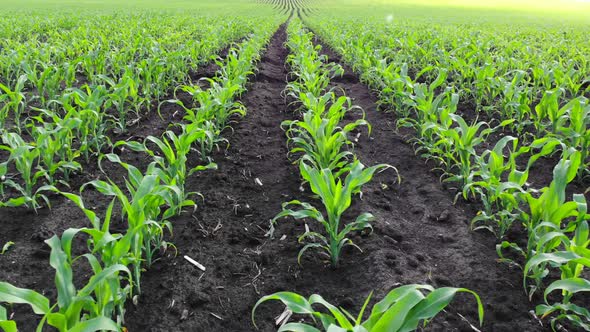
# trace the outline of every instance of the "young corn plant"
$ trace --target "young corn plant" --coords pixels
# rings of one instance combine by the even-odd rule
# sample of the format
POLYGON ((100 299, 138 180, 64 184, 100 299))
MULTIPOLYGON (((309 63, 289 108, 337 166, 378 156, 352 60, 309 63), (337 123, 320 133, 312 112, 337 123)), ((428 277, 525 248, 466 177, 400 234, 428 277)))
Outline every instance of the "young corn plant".
MULTIPOLYGON (((310 64, 303 66, 298 66, 301 68, 292 70, 290 73, 298 78, 288 83, 286 87, 286 95, 291 97, 297 101, 301 100, 303 95, 310 94, 316 98, 320 98, 325 92, 332 78, 343 75, 344 71, 341 66, 333 63, 327 64, 320 61, 314 63, 310 60, 303 60, 310 64)), ((320 60, 325 60, 324 58, 320 58, 320 60)))
MULTIPOLYGON (((176 135, 173 131, 167 131, 161 139, 153 136, 148 136, 143 144, 136 142, 121 141, 116 143, 114 147, 121 146, 129 147, 132 151, 144 152, 151 156, 154 160, 153 164, 148 167, 148 173, 153 172, 158 174, 160 179, 164 185, 174 188, 175 193, 172 197, 171 205, 164 215, 165 218, 180 214, 183 207, 190 206, 196 206, 196 203, 189 198, 192 196, 201 194, 194 192, 184 192, 186 177, 191 175, 196 172, 211 169, 216 169, 217 165, 213 162, 206 165, 199 165, 187 171, 187 157, 191 150, 193 143, 207 139, 210 134, 196 124, 190 124, 188 125, 180 124, 181 130, 180 135, 176 135), (158 146, 159 152, 154 151, 148 147, 148 141, 158 146)), ((117 162, 122 164, 117 155, 110 154, 105 156, 112 162, 117 162)))
POLYGON ((530 106, 532 103, 529 82, 526 78, 526 73, 521 70, 516 70, 506 75, 507 79, 501 78, 501 94, 502 92, 500 107, 498 113, 500 119, 516 119, 509 126, 510 129, 516 131, 521 137, 527 134, 526 131, 526 126, 530 124, 529 116, 531 112, 530 106))
POLYGON ((367 126, 370 134, 370 124, 363 118, 357 120, 342 127, 339 126, 345 115, 353 109, 350 99, 344 96, 338 98, 332 93, 328 93, 317 100, 315 107, 304 113, 302 120, 285 121, 280 125, 287 128, 288 144, 292 146, 289 154, 296 154, 300 153, 318 169, 327 169, 336 173, 349 163, 348 158, 354 154, 344 148, 354 145, 347 136, 350 132, 357 129, 361 126, 367 126))
POLYGON ((76 160, 80 155, 79 150, 74 147, 75 132, 81 124, 81 120, 74 118, 66 118, 54 123, 45 123, 44 126, 33 126, 31 129, 31 134, 35 141, 36 149, 40 149, 40 156, 39 163, 44 170, 46 170, 45 176, 49 184, 54 185, 58 182, 57 175, 63 175, 64 181, 58 181, 67 186, 70 174, 73 172, 81 170, 81 166, 76 160))
MULTIPOLYGON (((555 235, 564 234, 560 231, 562 223, 566 223, 569 218, 578 216, 580 207, 579 196, 573 201, 566 201, 565 187, 575 178, 580 161, 580 152, 570 150, 565 152, 562 158, 553 171, 553 180, 549 186, 542 189, 541 194, 538 198, 528 191, 520 196, 528 209, 522 212, 519 218, 523 222, 528 234, 527 247, 523 249, 514 243, 504 241, 496 247, 501 258, 505 260, 502 254, 502 249, 511 248, 522 254, 528 263, 536 255, 550 254, 557 250, 561 243, 561 237, 555 235)), ((525 287, 529 287, 529 295, 532 296, 541 286, 543 280, 548 275, 547 262, 526 267, 523 279, 525 287), (532 285, 528 285, 528 280, 532 281, 532 285)))
POLYGON ((556 136, 562 139, 564 145, 568 148, 573 148, 577 150, 581 153, 581 158, 582 162, 578 171, 578 178, 583 179, 590 171, 590 106, 586 98, 577 98, 566 104, 567 114, 558 118, 557 123, 556 136))
POLYGON ((26 108, 27 102, 26 96, 23 92, 27 79, 27 75, 21 75, 16 82, 14 88, 10 88, 10 87, 0 83, 0 132, 8 129, 6 121, 11 115, 14 122, 14 129, 20 134, 22 129, 21 127, 22 115, 26 108))
POLYGON ((277 300, 282 302, 292 313, 309 316, 314 324, 299 322, 286 323, 280 327, 278 331, 339 332, 391 332, 414 331, 426 326, 428 322, 446 308, 458 293, 467 293, 473 295, 476 301, 479 321, 479 325, 483 325, 484 312, 483 305, 478 294, 468 289, 462 288, 445 287, 436 289, 428 285, 412 284, 398 287, 392 290, 380 301, 373 306, 366 320, 362 321, 371 299, 372 293, 368 296, 356 318, 344 309, 336 307, 317 294, 311 295, 308 299, 298 294, 290 292, 280 292, 262 297, 256 304, 252 311, 252 321, 256 329, 255 311, 264 302, 277 300), (321 306, 323 310, 316 310, 313 306, 321 306))
POLYGON ((92 181, 81 187, 81 192, 88 186, 92 186, 99 192, 105 195, 114 197, 121 207, 121 215, 127 221, 128 232, 133 234, 133 239, 130 251, 134 259, 133 264, 134 283, 141 294, 140 281, 142 262, 149 267, 153 264, 156 252, 162 248, 167 248, 168 243, 164 240, 165 230, 172 231, 172 224, 167 219, 182 207, 175 206, 175 201, 187 205, 178 195, 183 192, 178 185, 163 185, 159 176, 160 172, 153 162, 144 175, 135 166, 119 161, 118 156, 110 154, 108 158, 124 167, 128 173, 128 177, 125 182, 125 186, 129 194, 128 195, 112 181, 107 182, 98 180, 92 181))
MULTIPOLYGON (((425 158, 435 160, 438 164, 442 166, 445 173, 450 173, 454 162, 451 158, 452 154, 446 153, 445 149, 450 148, 440 142, 441 132, 449 130, 453 123, 450 115, 455 113, 459 99, 457 94, 452 93, 450 89, 445 89, 445 91, 437 96, 429 102, 419 108, 413 108, 415 111, 415 118, 409 117, 399 119, 397 123, 397 127, 408 127, 413 128, 418 136, 410 141, 419 146, 415 151, 425 158)), ((419 90, 417 85, 417 91, 419 90)))
POLYGON ((544 273, 548 273, 548 267, 559 268, 561 272, 560 279, 552 282, 544 291, 545 304, 538 305, 535 312, 543 318, 553 315, 551 319, 551 326, 555 331, 559 320, 567 320, 571 324, 586 331, 590 330, 590 312, 575 301, 574 295, 582 296, 590 291, 590 281, 584 278, 585 269, 590 267, 590 244, 588 224, 590 220, 586 201, 584 195, 578 194, 573 199, 577 206, 574 220, 568 223, 565 228, 555 225, 546 225, 554 229, 543 238, 544 242, 552 245, 559 249, 552 252, 541 252, 534 255, 527 263, 524 269, 525 275, 536 270, 540 267, 545 267, 544 273), (561 301, 553 303, 548 302, 548 295, 556 291, 561 291, 561 301), (567 235, 573 232, 572 239, 567 235))
POLYGON ((214 122, 219 131, 225 130, 230 123, 231 117, 236 116, 243 117, 246 113, 246 109, 239 101, 235 101, 234 98, 242 89, 241 85, 237 84, 222 84, 210 78, 211 84, 209 89, 203 90, 198 86, 188 86, 183 88, 186 92, 190 93, 195 101, 200 106, 196 109, 186 109, 185 120, 195 123, 200 123, 208 121, 214 122))
POLYGON ((346 246, 351 246, 361 249, 348 238, 350 232, 372 228, 369 222, 373 219, 373 215, 369 213, 362 213, 352 222, 346 223, 341 227, 343 214, 350 207, 353 195, 360 192, 362 186, 370 181, 375 173, 390 168, 398 172, 393 166, 382 164, 366 168, 357 160, 345 168, 347 174, 344 181, 338 178, 328 169, 319 169, 304 159, 300 163, 300 171, 303 178, 310 186, 313 193, 319 196, 327 217, 324 217, 323 213, 311 204, 295 200, 283 204, 283 211, 273 218, 271 222, 271 227, 281 218, 289 216, 298 219, 309 218, 319 223, 323 228, 325 234, 308 230, 299 237, 299 242, 310 241, 300 251, 298 255, 298 262, 308 249, 318 249, 327 255, 333 267, 337 267, 340 259, 342 249, 346 246))
POLYGON ((514 219, 516 219, 519 202, 516 194, 522 191, 528 176, 528 170, 522 172, 517 169, 516 159, 523 151, 518 149, 518 139, 511 136, 506 136, 496 143, 493 150, 487 150, 475 159, 475 167, 466 180, 463 189, 463 196, 466 200, 471 195, 475 196, 483 203, 484 207, 471 222, 472 229, 487 229, 494 233, 498 238, 502 238, 510 228, 514 219), (504 155, 504 151, 510 145, 507 161, 504 155), (508 172, 508 181, 503 181, 502 176, 508 172))
POLYGON ((419 78, 412 79, 408 74, 408 64, 404 63, 400 65, 395 62, 388 62, 387 59, 382 59, 373 65, 367 65, 364 77, 368 77, 368 84, 378 91, 380 96, 378 105, 397 105, 396 112, 405 117, 409 117, 410 109, 417 104, 413 97, 414 90, 417 85, 414 81, 419 78))
MULTIPOLYGON (((285 90, 287 96, 290 96, 297 101, 304 101, 303 96, 310 94, 316 99, 320 98, 325 92, 332 78, 343 75, 344 71, 340 65, 333 63, 327 63, 327 56, 318 54, 322 47, 319 45, 314 46, 312 41, 313 35, 311 32, 307 32, 299 21, 295 21, 289 25, 287 46, 292 53, 287 57, 287 63, 291 68, 291 74, 296 78, 288 83, 285 90)), ((308 105, 303 105, 308 108, 308 105)))
POLYGON ((231 48, 226 57, 225 62, 215 61, 220 68, 216 77, 215 80, 220 82, 223 85, 237 85, 241 87, 237 93, 239 96, 245 89, 244 84, 247 80, 248 76, 255 73, 250 68, 252 67, 252 63, 256 61, 258 52, 250 45, 248 43, 242 45, 238 48, 231 48))
MULTIPOLYGON (((102 266, 98 258, 90 253, 77 257, 73 257, 71 251, 72 241, 76 234, 82 230, 69 229, 64 232, 61 239, 55 236, 45 241, 51 249, 50 264, 55 270, 55 284, 57 292, 57 302, 52 304, 48 298, 32 290, 19 288, 5 282, 0 282, 0 302, 23 304, 29 305, 36 314, 44 316, 37 328, 39 332, 46 326, 54 327, 58 332, 89 331, 120 331, 120 325, 111 319, 117 308, 122 308, 121 302, 125 300, 129 286, 121 288, 121 278, 131 273, 122 263, 109 266, 102 266), (80 289, 76 289, 73 278, 72 262, 81 259, 86 259, 92 268, 93 274, 85 285, 80 289)), ((16 323, 7 319, 5 307, 0 306, 0 328, 7 332, 17 332, 16 323)))
POLYGON ((61 84, 65 77, 64 69, 55 65, 37 60, 33 65, 25 64, 24 69, 26 73, 28 81, 37 89, 39 98, 42 106, 49 106, 51 100, 55 100, 61 87, 61 84))
MULTIPOLYGON (((39 200, 43 200, 48 207, 50 204, 48 198, 42 193, 53 190, 53 186, 49 185, 44 185, 38 186, 38 181, 46 176, 47 172, 45 169, 38 167, 40 156, 40 150, 25 142, 19 134, 6 132, 2 136, 3 145, 0 145, 0 150, 7 150, 10 154, 7 164, 12 162, 24 183, 24 186, 5 175, 3 184, 13 189, 21 195, 15 198, 11 198, 7 201, 0 203, 0 206, 15 207, 24 205, 35 210, 41 207, 39 200)), ((5 171, 7 166, 2 167, 5 171)))
POLYGON ((454 94, 451 88, 447 87, 441 93, 437 93, 438 89, 442 88, 446 81, 448 76, 448 71, 439 67, 437 77, 431 84, 421 83, 412 84, 413 95, 410 96, 410 101, 408 101, 415 111, 415 117, 417 121, 424 121, 433 117, 438 112, 440 105, 443 106, 450 105, 453 113, 455 112, 459 96, 454 94))
POLYGON ((126 71, 124 75, 116 82, 111 78, 104 75, 98 75, 98 77, 106 82, 110 86, 110 91, 108 97, 112 102, 116 109, 117 113, 115 120, 118 132, 126 132, 129 121, 128 119, 129 113, 133 113, 137 119, 139 116, 139 112, 142 106, 147 103, 147 100, 140 98, 138 84, 130 72, 126 71), (133 107, 127 107, 133 104, 133 107))
POLYGON ((520 213, 521 197, 526 192, 526 185, 532 165, 540 158, 552 154, 555 150, 564 147, 560 140, 549 137, 545 137, 534 141, 529 145, 519 147, 517 138, 510 136, 505 136, 497 142, 492 150, 487 150, 475 158, 475 168, 469 176, 463 188, 463 196, 466 200, 470 195, 479 199, 484 204, 484 210, 480 211, 471 223, 473 229, 486 229, 492 231, 500 240, 504 236, 520 213), (524 170, 520 171, 517 166, 516 159, 525 154, 531 154, 524 170), (509 147, 506 158, 504 151, 509 147))
POLYGON ((11 241, 8 241, 3 245, 1 250, 0 251, 0 255, 4 255, 15 243, 11 241))
MULTIPOLYGON (((208 161, 211 153, 215 148, 219 149, 220 144, 229 142, 225 138, 221 137, 221 131, 217 126, 215 122, 211 120, 210 114, 214 114, 212 112, 208 112, 201 108, 187 108, 181 100, 167 100, 166 102, 174 103, 183 108, 186 114, 184 118, 188 122, 194 127, 204 131, 206 135, 198 140, 197 144, 199 147, 199 152, 201 160, 208 161)), ((206 90, 202 90, 198 87, 190 87, 195 88, 207 98, 211 97, 206 90)), ((185 90, 187 87, 183 87, 185 90)))
MULTIPOLYGON (((81 89, 74 88, 63 94, 59 102, 65 112, 64 119, 71 118, 76 118, 81 121, 80 125, 76 128, 76 138, 79 143, 79 150, 85 161, 89 162, 91 156, 100 154, 107 147, 111 146, 111 142, 107 134, 114 126, 114 120, 108 117, 104 110, 109 108, 108 95, 105 87, 101 85, 92 88, 86 85, 81 89)), ((52 115, 53 122, 58 122, 58 120, 52 115)))
POLYGON ((464 185, 473 169, 473 161, 478 155, 475 148, 486 140, 489 135, 496 130, 514 121, 512 119, 503 121, 497 128, 490 128, 488 124, 484 122, 475 122, 469 126, 462 117, 456 114, 449 114, 450 117, 457 126, 440 132, 441 137, 435 145, 440 145, 445 146, 444 152, 446 156, 446 160, 454 161, 454 165, 460 169, 454 174, 448 174, 449 178, 445 181, 454 181, 459 182, 464 185), (484 125, 488 128, 481 129, 484 125))
MULTIPOLYGON (((566 151, 565 155, 555 168, 553 174, 553 180, 548 188, 544 189, 539 199, 529 194, 525 196, 530 213, 523 214, 523 216, 528 233, 527 258, 530 259, 535 255, 543 253, 550 253, 556 250, 559 245, 559 241, 551 240, 550 234, 556 229, 560 229, 562 223, 567 221, 567 218, 577 216, 580 206, 578 201, 573 201, 567 202, 565 191, 567 184, 571 182, 575 177, 580 163, 580 153, 576 151, 566 151)), ((525 276, 525 285, 526 283, 526 278, 533 280, 534 284, 531 288, 531 293, 538 289, 542 281, 547 274, 544 264, 541 264, 532 269, 525 276)))
POLYGON ((566 105, 562 107, 559 106, 560 98, 563 93, 563 89, 553 89, 545 92, 539 102, 535 107, 535 111, 530 113, 535 127, 539 135, 543 134, 545 130, 552 133, 557 133, 557 128, 560 118, 567 114, 570 105, 566 105))

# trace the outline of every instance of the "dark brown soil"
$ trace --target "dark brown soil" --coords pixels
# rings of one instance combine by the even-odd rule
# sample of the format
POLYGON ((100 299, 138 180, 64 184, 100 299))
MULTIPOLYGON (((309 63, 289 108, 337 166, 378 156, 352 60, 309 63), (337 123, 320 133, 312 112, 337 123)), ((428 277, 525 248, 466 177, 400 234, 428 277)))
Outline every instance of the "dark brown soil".
MULTIPOLYGON (((205 205, 193 216, 176 219, 174 241, 180 251, 177 257, 164 259, 144 275, 143 287, 152 291, 142 295, 137 307, 129 307, 126 324, 131 331, 251 331, 250 310, 261 296, 281 290, 292 290, 304 295, 319 293, 334 304, 356 311, 371 290, 375 290, 377 300, 398 284, 417 283, 467 287, 478 292, 486 304, 486 331, 536 331, 541 328, 527 315, 531 307, 520 285, 520 272, 495 261, 494 238, 490 235, 469 232, 465 223, 475 211, 468 206, 453 206, 452 197, 402 138, 393 131, 394 119, 390 115, 375 111, 375 99, 350 71, 337 84, 365 110, 373 128, 372 138, 361 136, 356 148, 359 158, 367 165, 386 162, 398 167, 403 179, 401 185, 394 185, 394 173, 384 172, 365 188, 362 200, 354 204, 351 214, 368 211, 375 214, 375 233, 366 237, 357 236, 355 240, 365 251, 347 251, 338 270, 329 268, 315 256, 307 256, 299 267, 295 258, 300 247, 295 237, 303 232, 303 223, 287 220, 280 223, 272 240, 264 236, 271 218, 279 212, 281 203, 294 198, 311 200, 306 193, 299 192, 298 169, 287 160, 284 133, 278 128, 282 121, 293 117, 280 94, 284 88, 287 72, 283 67, 286 51, 283 47, 284 31, 279 31, 259 66, 260 71, 243 100, 250 113, 236 125, 229 150, 223 155, 215 156, 220 168, 216 177, 195 178, 189 188, 205 194, 205 205), (208 267, 204 274, 182 258, 186 254, 208 267), (255 178, 260 179, 264 186, 256 185, 255 178)), ((445 314, 441 315, 428 329, 434 331, 471 330, 456 312, 464 314, 471 322, 475 322, 475 312, 471 298, 461 296, 445 314)), ((272 319, 283 310, 280 304, 262 306, 256 315, 262 331, 273 331, 272 319)))
MULTIPOLYGON (((261 296, 286 289, 307 296, 317 292, 332 303, 357 313, 369 292, 375 290, 374 301, 381 298, 392 288, 401 284, 418 283, 469 288, 477 292, 485 303, 486 316, 483 331, 539 331, 543 329, 527 314, 534 307, 528 301, 521 286, 521 271, 496 262, 495 240, 491 234, 470 232, 466 222, 475 214, 475 207, 464 203, 453 205, 453 195, 443 187, 427 165, 415 155, 411 146, 395 132, 395 117, 375 110, 376 99, 348 68, 345 77, 334 80, 365 112, 374 129, 370 138, 363 132, 354 150, 365 165, 388 163, 398 168, 403 181, 400 185, 394 184, 395 174, 391 171, 383 172, 364 188, 362 200, 357 198, 349 215, 367 212, 375 214, 374 234, 353 238, 363 251, 345 250, 339 269, 328 268, 316 255, 306 255, 300 267, 297 263, 298 244, 297 236, 303 233, 304 223, 287 219, 279 223, 272 239, 265 236, 271 219, 281 210, 281 203, 295 198, 315 203, 307 192, 301 192, 298 168, 288 160, 285 135, 279 126, 283 120, 295 118, 280 93, 285 87, 285 31, 283 26, 273 38, 242 101, 248 109, 248 115, 235 124, 233 133, 228 133, 229 147, 212 155, 220 169, 190 176, 186 191, 200 191, 206 199, 193 214, 191 210, 173 220, 174 234, 170 240, 177 246, 177 255, 171 250, 143 274, 141 295, 136 306, 129 302, 125 326, 131 331, 254 331, 250 318, 251 308, 261 296), (204 273, 184 259, 186 254, 207 267, 204 273)), ((40 211, 39 215, 6 209, 0 209, 0 218, 4 221, 0 244, 10 240, 17 243, 7 254, 0 256, 0 280, 46 292, 53 291, 52 273, 47 261, 48 253, 42 249, 42 240, 69 227, 78 227, 86 222, 74 204, 57 198, 51 211, 40 211)), ((425 330, 432 331, 472 331, 458 313, 476 325, 474 301, 466 296, 460 296, 425 330)), ((144 120, 128 134, 139 138, 163 132, 169 122, 179 121, 180 116, 170 107, 164 109, 164 121, 156 115, 144 120)), ((262 331, 276 331, 272 320, 284 309, 278 302, 260 306, 256 319, 262 331)), ((28 310, 17 305, 16 318, 22 331, 33 331, 36 322, 28 310)), ((85 196, 100 212, 108 201, 89 190, 85 196)), ((143 167, 148 163, 145 156, 126 154, 125 158, 143 167)), ((113 166, 105 171, 118 182, 123 178, 119 167, 113 166)), ((104 176, 97 170, 91 171, 83 180, 104 176)), ((200 162, 194 157, 191 164, 200 162)))

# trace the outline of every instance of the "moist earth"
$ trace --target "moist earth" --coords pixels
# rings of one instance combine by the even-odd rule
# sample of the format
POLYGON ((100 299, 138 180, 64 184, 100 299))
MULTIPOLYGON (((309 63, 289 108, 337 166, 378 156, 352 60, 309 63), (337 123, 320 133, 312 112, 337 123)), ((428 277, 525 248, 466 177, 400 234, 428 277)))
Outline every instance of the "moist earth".
MULTIPOLYGON (((395 129, 395 117, 390 113, 377 111, 377 99, 348 67, 343 77, 334 79, 333 83, 363 109, 372 127, 370 138, 363 129, 353 149, 361 162, 367 166, 386 163, 396 167, 401 178, 399 185, 394 170, 383 171, 363 188, 362 199, 356 199, 345 218, 351 219, 365 211, 375 215, 373 234, 356 234, 352 240, 363 250, 345 249, 339 268, 330 268, 321 257, 309 251, 298 265, 297 255, 302 246, 296 238, 304 232, 304 222, 285 219, 278 222, 273 237, 267 236, 271 219, 281 210, 281 203, 296 199, 318 204, 307 190, 302 190, 298 167, 289 159, 286 138, 280 122, 298 117, 283 95, 288 74, 285 62, 288 52, 285 48, 286 33, 283 25, 273 37, 241 101, 248 108, 248 114, 234 123, 233 130, 226 132, 229 143, 212 154, 219 170, 197 173, 189 178, 185 189, 203 194, 196 211, 190 210, 171 220, 175 231, 169 238, 175 246, 160 254, 159 260, 142 275, 142 293, 134 304, 129 301, 124 325, 131 331, 255 331, 250 318, 252 308, 260 297, 279 291, 293 291, 305 296, 318 293, 330 302, 356 314, 370 292, 374 291, 370 306, 398 285, 417 283, 468 288, 480 294, 485 306, 485 320, 482 329, 478 326, 475 302, 471 296, 460 295, 424 331, 473 331, 471 324, 483 331, 540 331, 545 330, 528 313, 535 305, 529 302, 522 287, 521 270, 498 262, 493 234, 469 231, 468 223, 478 210, 476 205, 462 202, 453 205, 454 194, 443 187, 429 165, 415 155, 412 146, 395 129), (207 269, 202 271, 184 259, 185 254, 200 263, 207 269)), ((37 214, 19 209, 0 209, 3 231, 0 235, 0 245, 10 240, 17 243, 4 255, 0 255, 0 280, 37 290, 54 298, 53 273, 48 261, 49 253, 42 240, 71 227, 80 227, 86 224, 84 216, 74 204, 60 197, 52 197, 52 211, 42 210, 37 214)), ((182 116, 172 104, 162 108, 163 118, 151 114, 127 135, 140 140, 148 135, 160 135, 170 123, 180 121, 182 116)), ((278 301, 260 305, 256 313, 256 321, 261 331, 276 331, 273 319, 285 309, 278 301)), ((33 331, 39 319, 26 306, 15 306, 13 312, 22 331, 33 331)), ((83 196, 90 207, 103 212, 109 200, 88 189, 83 196)), ((87 165, 84 174, 77 177, 73 189, 90 180, 107 177, 95 166, 87 165)), ((149 161, 146 156, 117 150, 125 160, 144 168, 149 161)), ((125 177, 119 166, 103 164, 106 173, 120 185, 125 177)), ((334 52, 323 48, 333 62, 340 60, 334 52)), ((195 154, 189 159, 192 166, 201 163, 195 154)), ((79 251, 84 244, 81 238, 76 244, 79 251)))

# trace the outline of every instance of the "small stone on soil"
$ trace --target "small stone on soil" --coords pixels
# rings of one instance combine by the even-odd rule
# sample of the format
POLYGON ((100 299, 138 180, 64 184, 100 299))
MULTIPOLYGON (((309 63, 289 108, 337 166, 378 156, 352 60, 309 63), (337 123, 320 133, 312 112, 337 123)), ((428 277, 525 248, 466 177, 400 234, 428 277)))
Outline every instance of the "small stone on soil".
POLYGON ((188 318, 188 314, 189 314, 188 310, 184 309, 182 312, 180 319, 182 321, 187 319, 188 318))
POLYGON ((441 222, 445 222, 450 221, 450 213, 447 208, 437 217, 437 221, 441 222))
POLYGON ((201 292, 203 291, 193 290, 188 296, 187 302, 192 306, 190 307, 195 308, 201 306, 210 302, 210 297, 207 293, 201 292))

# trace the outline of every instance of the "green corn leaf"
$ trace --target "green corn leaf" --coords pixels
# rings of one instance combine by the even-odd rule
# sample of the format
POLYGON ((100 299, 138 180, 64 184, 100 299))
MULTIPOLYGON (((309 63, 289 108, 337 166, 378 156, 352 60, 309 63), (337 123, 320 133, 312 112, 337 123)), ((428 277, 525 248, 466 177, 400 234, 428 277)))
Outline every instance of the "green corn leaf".
POLYGON ((320 330, 316 328, 306 324, 300 323, 287 323, 278 329, 277 332, 321 332, 320 330))
POLYGON ((323 306, 330 311, 333 318, 338 322, 339 326, 347 330, 352 330, 353 326, 348 319, 344 313, 339 309, 323 299, 320 295, 312 294, 309 299, 310 305, 319 304, 323 306))
POLYGON ((464 292, 472 294, 476 299, 478 310, 478 314, 480 325, 483 325, 484 312, 483 305, 478 295, 474 292, 467 289, 461 288, 444 287, 435 290, 428 294, 426 298, 412 309, 408 316, 407 320, 399 331, 412 331, 416 329, 420 321, 426 320, 427 321, 433 318, 449 304, 457 292, 464 292))
POLYGON ((370 331, 381 332, 398 331, 404 324, 408 318, 408 313, 419 303, 424 299, 424 295, 417 289, 413 289, 396 300, 379 318, 372 327, 370 331))
POLYGON ((14 321, 2 320, 0 317, 0 329, 4 331, 5 332, 18 332, 18 330, 15 322, 14 321))
POLYGON ((289 292, 279 292, 274 294, 262 297, 255 305, 252 311, 252 321, 256 328, 255 319, 255 311, 258 306, 263 303, 270 300, 278 300, 282 302, 292 311, 297 314, 307 314, 311 315, 315 312, 308 300, 301 296, 297 294, 289 292))
POLYGON ((21 304, 28 304, 36 314, 42 315, 47 314, 50 310, 50 303, 48 299, 40 294, 32 290, 26 289, 18 288, 9 284, 5 282, 0 282, 0 302, 14 303, 21 304))
POLYGON ((67 332, 87 332, 104 331, 102 330, 111 331, 121 331, 120 327, 113 321, 109 318, 101 316, 99 317, 93 318, 79 323, 75 326, 71 327, 67 332))
POLYGON ((76 290, 73 281, 73 275, 70 263, 71 259, 63 250, 61 241, 55 234, 53 237, 45 241, 51 249, 50 260, 50 264, 55 270, 55 283, 57 291, 58 302, 59 308, 67 308, 75 295, 76 290))
POLYGON ((7 241, 9 242, 5 243, 0 251, 0 255, 3 255, 10 249, 8 248, 12 247, 15 243, 11 241, 7 241))
POLYGON ((548 286, 544 293, 544 298, 547 303, 547 296, 552 292, 556 290, 560 290, 568 292, 573 294, 581 292, 590 292, 590 281, 582 278, 569 278, 555 281, 548 286))

